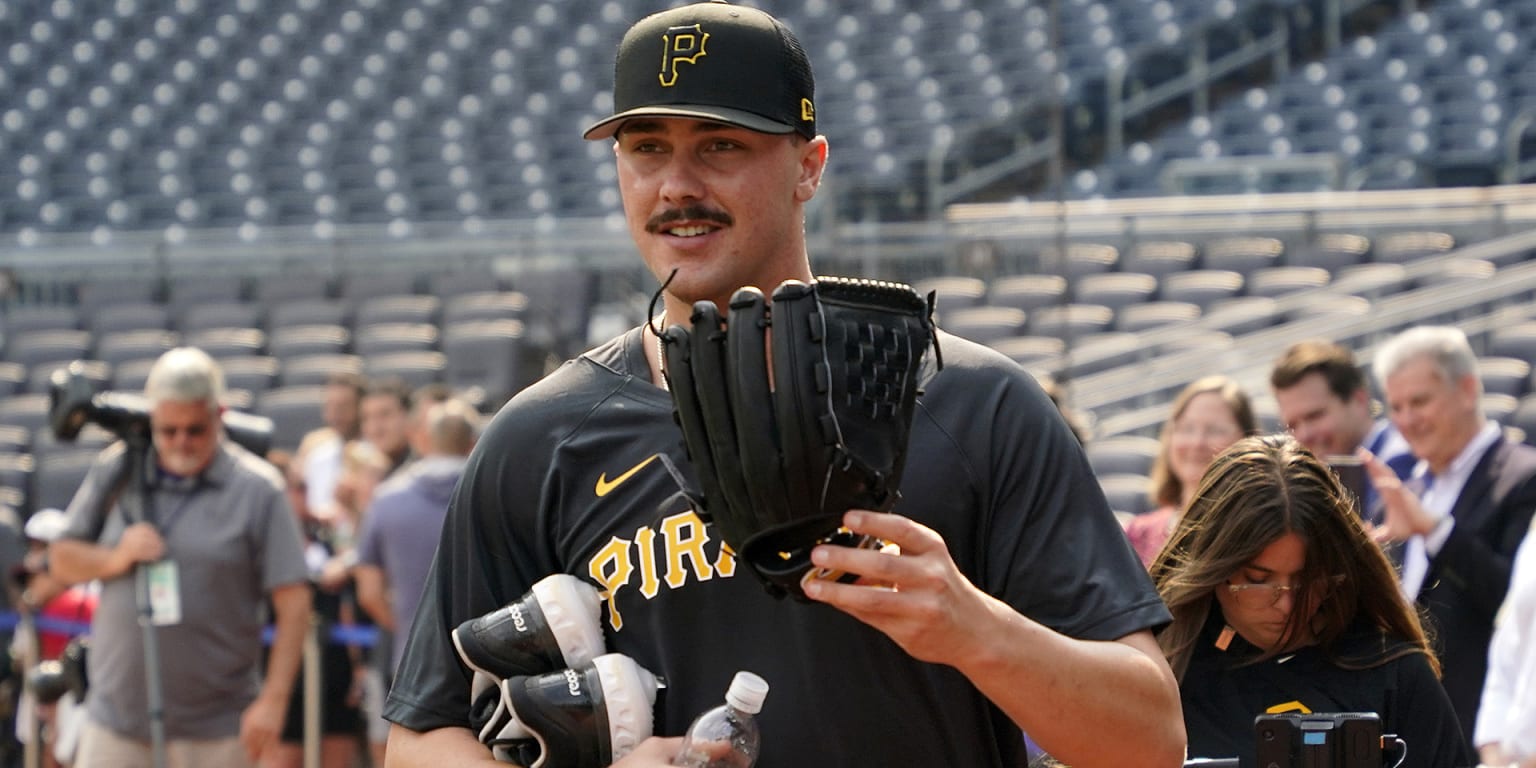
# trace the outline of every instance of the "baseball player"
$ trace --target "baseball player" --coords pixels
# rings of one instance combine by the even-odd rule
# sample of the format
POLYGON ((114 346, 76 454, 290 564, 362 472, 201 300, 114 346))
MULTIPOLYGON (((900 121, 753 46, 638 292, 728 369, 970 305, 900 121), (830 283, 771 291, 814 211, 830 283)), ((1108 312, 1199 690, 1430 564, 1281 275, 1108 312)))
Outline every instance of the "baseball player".
MULTIPOLYGON (((736 670, 753 670, 774 690, 761 714, 761 766, 1023 765, 1022 730, 1051 754, 1079 768, 1180 765, 1185 744, 1176 683, 1150 631, 1170 618, 1110 512, 1077 442, 1051 402, 1024 370, 983 347, 943 334, 944 367, 927 380, 914 417, 905 474, 893 515, 849 510, 845 526, 896 545, 885 550, 816 547, 814 565, 863 575, 862 583, 815 582, 806 587, 807 601, 770 597, 681 493, 689 466, 665 384, 655 333, 641 326, 585 354, 510 400, 482 435, 449 511, 437 556, 385 714, 394 724, 387 753, 390 766, 497 765, 465 721, 471 677, 449 638, 459 624, 507 605, 547 574, 571 573, 598 589, 606 645, 667 680, 655 704, 654 734, 616 766, 666 765, 691 719, 718 703, 736 670)), ((819 134, 811 67, 795 36, 773 16, 748 7, 699 2, 646 17, 628 30, 617 52, 614 114, 587 129, 587 139, 612 141, 628 227, 648 268, 665 287, 662 325, 687 324, 695 300, 726 304, 736 288, 813 280, 805 236, 805 207, 821 184, 829 146, 819 134)))

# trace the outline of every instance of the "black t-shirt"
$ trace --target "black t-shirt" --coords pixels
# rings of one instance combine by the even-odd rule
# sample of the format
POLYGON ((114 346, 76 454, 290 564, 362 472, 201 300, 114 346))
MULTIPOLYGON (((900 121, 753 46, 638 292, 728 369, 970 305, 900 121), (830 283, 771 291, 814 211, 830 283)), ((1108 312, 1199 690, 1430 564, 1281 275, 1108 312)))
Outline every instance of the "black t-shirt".
MULTIPOLYGON (((1180 686, 1190 757, 1239 757, 1244 768, 1256 765, 1254 720, 1260 713, 1289 711, 1315 713, 1373 712, 1381 716, 1383 733, 1397 735, 1408 744, 1403 768, 1469 768, 1477 762, 1465 741, 1450 701, 1424 655, 1415 652, 1367 669, 1347 669, 1337 665, 1315 646, 1255 663, 1243 664, 1258 655, 1258 650, 1238 635, 1224 652, 1214 646, 1221 622, 1213 621, 1207 626, 1180 686)), ((1347 659, 1386 658, 1390 641, 1366 628, 1358 628, 1339 641, 1334 656, 1347 659)))
MULTIPOLYGON (((437 556, 384 716, 417 731, 466 723, 469 676, 455 655, 448 633, 458 624, 516 599, 543 575, 565 571, 593 582, 605 597, 602 619, 609 650, 627 654, 668 681, 656 705, 655 734, 679 735, 696 715, 720 702, 735 671, 754 670, 772 685, 762 714, 762 768, 785 766, 948 765, 974 767, 1022 765, 1020 730, 952 667, 917 662, 881 633, 828 606, 772 599, 749 573, 739 573, 718 539, 683 500, 668 465, 690 473, 667 393, 651 384, 638 328, 568 364, 511 400, 491 423, 472 455, 450 508, 437 556)), ((945 368, 928 381, 915 418, 897 512, 938 530, 963 574, 1028 617, 1074 637, 1104 641, 1165 623, 1169 616, 1112 515, 1078 444, 1047 397, 1025 371, 989 349, 946 335, 942 338, 945 368)))

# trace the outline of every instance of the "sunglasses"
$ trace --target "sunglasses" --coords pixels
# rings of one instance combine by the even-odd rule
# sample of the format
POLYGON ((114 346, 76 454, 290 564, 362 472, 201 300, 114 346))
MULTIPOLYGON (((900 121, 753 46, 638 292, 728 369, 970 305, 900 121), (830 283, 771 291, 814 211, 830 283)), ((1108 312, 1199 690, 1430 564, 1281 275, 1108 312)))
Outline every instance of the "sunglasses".
POLYGON ((205 423, 180 426, 172 425, 155 426, 154 431, 157 436, 167 440, 173 438, 180 434, 184 433, 190 438, 198 438, 207 435, 211 429, 211 425, 205 423))

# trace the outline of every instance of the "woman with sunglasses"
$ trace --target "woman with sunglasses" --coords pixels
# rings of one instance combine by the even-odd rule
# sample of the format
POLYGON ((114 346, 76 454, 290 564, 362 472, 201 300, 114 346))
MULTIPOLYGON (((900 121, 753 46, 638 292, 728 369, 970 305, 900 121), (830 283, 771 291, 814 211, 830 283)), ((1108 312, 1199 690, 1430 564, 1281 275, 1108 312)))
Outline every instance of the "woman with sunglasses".
POLYGON ((1446 768, 1476 763, 1439 681, 1439 668, 1418 617, 1401 595, 1391 563, 1363 529, 1332 472, 1287 434, 1241 439, 1212 460, 1177 528, 1150 568, 1152 576, 1174 619, 1157 637, 1179 681, 1190 757, 1241 757, 1245 766, 1255 764, 1255 716, 1281 712, 1374 712, 1381 716, 1383 732, 1397 735, 1408 744, 1404 767, 1446 768))

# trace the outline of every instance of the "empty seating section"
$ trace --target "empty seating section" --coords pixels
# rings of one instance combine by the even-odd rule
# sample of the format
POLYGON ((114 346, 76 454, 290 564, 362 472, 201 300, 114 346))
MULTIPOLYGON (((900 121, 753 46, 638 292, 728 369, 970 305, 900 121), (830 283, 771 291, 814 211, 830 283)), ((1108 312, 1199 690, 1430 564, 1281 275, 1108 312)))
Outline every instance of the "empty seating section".
MULTIPOLYGON (((637 0, 443 0, 391 3, 384 9, 302 0, 179 2, 175 0, 7 2, 3 19, 10 65, 0 89, 0 173, 10 194, 0 200, 0 230, 90 231, 99 226, 118 230, 398 222, 616 214, 620 207, 608 149, 582 141, 579 129, 609 111, 613 47, 629 23, 654 6, 637 0)), ((816 66, 824 130, 835 144, 835 174, 874 188, 899 188, 935 147, 975 125, 1004 123, 1038 93, 1053 65, 1049 8, 1037 0, 992 0, 976 3, 883 0, 871 4, 820 2, 774 9, 798 33, 816 66)), ((1063 2, 1060 40, 1066 98, 1087 101, 1113 62, 1182 51, 1190 30, 1203 23, 1225 23, 1263 5, 1257 0, 1235 0, 1216 12, 1201 0, 1063 2)), ((1511 66, 1527 46, 1519 36, 1489 68, 1511 66)))
MULTIPOLYGON (((1142 142, 1136 142, 1092 172, 1081 174, 1068 193, 1086 197, 1160 194, 1168 190, 1159 175, 1166 162, 1182 159, 1326 157, 1336 158, 1348 178, 1334 178, 1298 164, 1292 173, 1234 173, 1209 192, 1302 191, 1331 187, 1393 189, 1426 186, 1486 185, 1498 182, 1506 156, 1512 128, 1536 107, 1536 68, 1532 42, 1536 37, 1536 3, 1531 0, 1446 0, 1393 19, 1371 34, 1357 37, 1321 60, 1306 63, 1269 85, 1257 85, 1209 113, 1142 142)), ((1522 157, 1536 156, 1536 138, 1526 133, 1522 157)), ((1176 191, 1200 192, 1197 176, 1176 191)))

